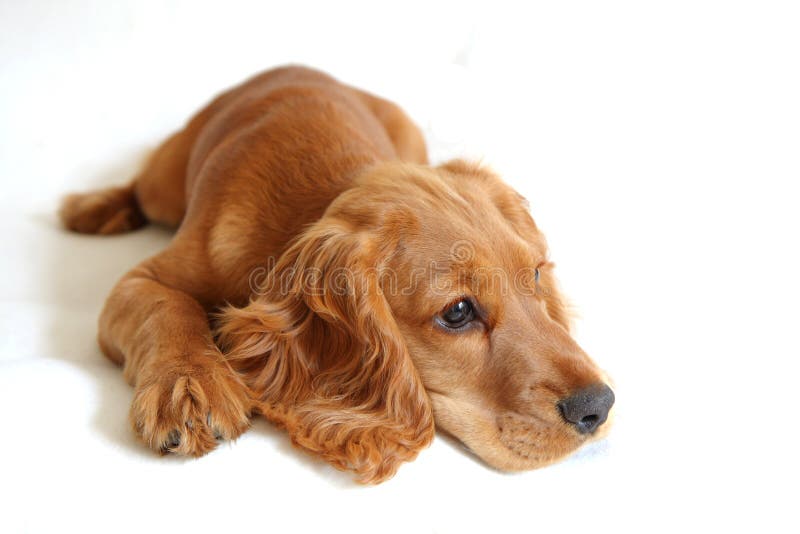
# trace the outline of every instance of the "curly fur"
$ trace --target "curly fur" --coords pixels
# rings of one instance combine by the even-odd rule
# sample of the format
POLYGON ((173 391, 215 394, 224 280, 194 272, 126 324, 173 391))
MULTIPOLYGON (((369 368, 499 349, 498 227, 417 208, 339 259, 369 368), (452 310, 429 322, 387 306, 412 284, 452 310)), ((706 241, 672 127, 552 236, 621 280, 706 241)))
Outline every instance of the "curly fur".
POLYGON ((287 292, 286 281, 270 280, 274 292, 256 299, 244 308, 229 307, 222 312, 217 329, 218 340, 234 368, 241 373, 258 398, 261 412, 269 419, 285 427, 296 444, 324 458, 340 469, 352 469, 366 482, 379 482, 393 475, 401 462, 414 458, 433 438, 434 429, 430 403, 374 276, 368 275, 362 259, 355 261, 358 242, 351 233, 331 227, 324 222, 311 227, 285 254, 270 275, 275 279, 288 272, 292 273, 287 292), (344 268, 354 275, 348 286, 331 289, 334 270, 344 268))
POLYGON ((429 167, 422 134, 396 105, 306 68, 287 67, 266 72, 218 96, 158 148, 131 185, 67 197, 59 213, 66 227, 77 232, 107 234, 131 230, 151 221, 179 227, 170 246, 124 275, 111 292, 100 316, 98 341, 104 353, 120 366, 135 390, 130 416, 133 429, 143 442, 156 451, 199 456, 215 447, 218 439, 234 439, 248 428, 251 415, 257 412, 286 429, 296 445, 371 484, 385 480, 432 441, 435 426, 455 436, 490 465, 507 471, 538 467, 568 454, 593 437, 579 434, 559 415, 555 402, 577 389, 604 380, 603 374, 568 334, 568 316, 556 283, 543 235, 533 222, 524 199, 485 167, 459 160, 429 167), (480 315, 462 331, 447 331, 437 319, 450 304, 466 297, 475 303, 480 315), (515 277, 537 268, 535 280, 515 277))

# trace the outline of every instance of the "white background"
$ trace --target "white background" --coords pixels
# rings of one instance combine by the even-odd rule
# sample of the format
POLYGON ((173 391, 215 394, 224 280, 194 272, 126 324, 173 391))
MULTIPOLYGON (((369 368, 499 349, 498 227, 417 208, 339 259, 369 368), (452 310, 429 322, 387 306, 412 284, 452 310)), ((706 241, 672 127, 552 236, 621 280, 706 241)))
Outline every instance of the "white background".
POLYGON ((342 3, 150 2, 0 1, 0 230, 3 236, 0 263, 0 532, 272 531, 396 532, 728 531, 797 532, 798 342, 798 180, 800 176, 800 14, 796 3, 767 1, 573 2, 527 3, 524 10, 494 1, 485 6, 462 2, 342 3), (435 163, 459 154, 483 159, 530 199, 534 218, 548 236, 564 289, 577 308, 576 339, 616 379, 617 421, 610 437, 556 466, 519 475, 494 473, 443 437, 381 487, 359 487, 349 477, 293 449, 285 435, 260 422, 240 440, 196 461, 156 457, 136 442, 126 420, 132 393, 115 367, 103 359, 94 342, 96 317, 108 291, 121 273, 168 242, 169 232, 153 227, 122 237, 102 238, 69 235, 58 228, 54 214, 59 196, 68 191, 125 181, 134 173, 142 155, 217 92, 268 66, 304 62, 399 102, 424 128, 435 163))

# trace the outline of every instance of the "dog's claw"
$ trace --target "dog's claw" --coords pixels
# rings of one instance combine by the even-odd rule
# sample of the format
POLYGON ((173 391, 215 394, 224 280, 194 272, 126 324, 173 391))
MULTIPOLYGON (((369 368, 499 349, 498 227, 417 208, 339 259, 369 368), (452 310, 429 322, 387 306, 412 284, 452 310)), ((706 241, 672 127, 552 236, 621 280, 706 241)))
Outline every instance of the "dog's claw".
POLYGON ((213 434, 215 439, 219 441, 223 440, 224 438, 221 430, 217 427, 212 424, 212 417, 210 411, 207 415, 207 421, 206 419, 207 426, 213 430, 213 434))
POLYGON ((199 457, 217 447, 219 439, 234 439, 246 429, 249 423, 249 414, 244 411, 248 404, 247 396, 236 379, 214 368, 186 375, 167 374, 149 380, 138 386, 131 409, 131 416, 134 428, 144 442, 161 454, 174 454, 191 457, 199 457), (155 424, 144 424, 155 420, 155 424))
POLYGON ((176 430, 172 430, 169 434, 166 442, 163 448, 168 452, 175 449, 180 446, 181 438, 180 431, 176 430))

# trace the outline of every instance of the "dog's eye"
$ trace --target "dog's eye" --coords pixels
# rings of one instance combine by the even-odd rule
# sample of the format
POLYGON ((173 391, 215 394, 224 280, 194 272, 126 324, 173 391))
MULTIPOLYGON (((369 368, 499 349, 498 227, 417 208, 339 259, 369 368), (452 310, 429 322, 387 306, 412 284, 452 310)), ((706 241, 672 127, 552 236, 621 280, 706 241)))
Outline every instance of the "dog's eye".
POLYGON ((457 329, 467 324, 475 318, 475 313, 472 304, 467 300, 462 299, 451 306, 444 311, 439 318, 439 322, 444 326, 451 329, 457 329))
POLYGON ((534 281, 537 282, 539 281, 540 277, 540 270, 537 266, 537 268, 535 268, 534 281))

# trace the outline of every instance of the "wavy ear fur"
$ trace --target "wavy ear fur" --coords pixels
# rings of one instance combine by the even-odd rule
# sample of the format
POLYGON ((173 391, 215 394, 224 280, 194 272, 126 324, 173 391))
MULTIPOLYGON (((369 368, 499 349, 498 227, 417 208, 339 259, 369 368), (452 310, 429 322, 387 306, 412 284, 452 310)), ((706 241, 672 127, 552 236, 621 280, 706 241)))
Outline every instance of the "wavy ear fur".
POLYGON ((319 455, 338 468, 354 470, 363 483, 378 483, 391 477, 402 462, 413 459, 433 438, 434 426, 430 402, 381 290, 375 259, 379 256, 377 244, 365 233, 354 233, 338 222, 322 219, 303 233, 267 275, 263 290, 244 308, 229 307, 222 312, 217 328, 217 339, 235 369, 241 373, 260 401, 262 414, 287 429, 296 445, 319 455))

